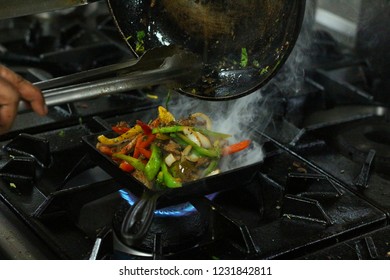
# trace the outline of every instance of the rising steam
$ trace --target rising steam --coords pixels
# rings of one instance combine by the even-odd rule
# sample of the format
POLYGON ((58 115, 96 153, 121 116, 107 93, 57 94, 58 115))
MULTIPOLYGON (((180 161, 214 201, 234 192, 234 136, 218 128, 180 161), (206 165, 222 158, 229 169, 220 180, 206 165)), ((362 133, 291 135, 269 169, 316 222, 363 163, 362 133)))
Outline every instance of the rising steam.
MULTIPOLYGON (((217 131, 232 134, 233 138, 229 140, 232 143, 246 139, 253 139, 253 130, 262 131, 270 124, 273 116, 273 109, 272 98, 274 94, 282 92, 293 94, 298 91, 301 87, 304 80, 304 68, 308 63, 308 59, 305 55, 305 46, 307 46, 310 39, 310 32, 312 23, 310 21, 314 5, 309 0, 306 9, 306 15, 300 36, 294 49, 278 75, 260 90, 238 99, 220 102, 200 100, 184 96, 180 96, 170 105, 169 109, 176 116, 187 116, 191 113, 200 112, 207 114, 213 121, 213 129, 217 131)), ((251 149, 240 153, 233 161, 228 163, 225 169, 230 169, 258 162, 264 160, 264 153, 260 143, 254 141, 251 149)))
MULTIPOLYGON (((176 102, 170 105, 169 109, 177 116, 187 116, 191 113, 200 112, 207 114, 213 121, 213 130, 231 134, 233 137, 229 139, 230 143, 241 141, 245 139, 252 139, 252 133, 245 128, 255 125, 264 127, 269 121, 270 116, 262 116, 264 112, 263 104, 264 98, 259 91, 235 100, 219 102, 207 101, 202 101, 185 96, 178 98, 176 102)), ((240 153, 240 156, 235 158, 233 162, 229 162, 225 169, 230 169, 244 165, 255 163, 263 160, 264 156, 263 152, 259 143, 253 142, 251 149, 240 153)))

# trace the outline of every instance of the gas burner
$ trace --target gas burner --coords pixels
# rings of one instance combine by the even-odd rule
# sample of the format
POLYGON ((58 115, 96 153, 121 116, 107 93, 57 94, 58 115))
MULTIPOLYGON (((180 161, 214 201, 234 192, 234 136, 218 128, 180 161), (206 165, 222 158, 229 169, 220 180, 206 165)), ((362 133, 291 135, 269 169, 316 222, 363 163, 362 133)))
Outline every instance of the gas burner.
POLYGON ((305 130, 313 132, 326 138, 328 143, 337 149, 343 155, 360 164, 364 163, 367 159, 367 157, 371 151, 375 153, 373 160, 375 170, 384 174, 390 170, 390 131, 387 108, 378 106, 338 106, 328 110, 316 112, 307 118, 305 122, 305 130))
POLYGON ((375 120, 377 121, 370 120, 343 127, 342 131, 340 131, 336 137, 336 143, 340 151, 355 161, 360 162, 364 162, 365 159, 370 150, 374 150, 376 153, 374 160, 374 168, 381 173, 389 173, 390 167, 390 128, 389 123, 383 120, 375 120))
POLYGON ((199 213, 191 203, 187 202, 156 210, 154 216, 152 223, 149 230, 143 238, 134 244, 129 245, 121 240, 121 228, 124 217, 129 208, 132 206, 137 198, 125 189, 120 189, 120 195, 124 200, 114 215, 113 224, 114 233, 113 234, 114 250, 116 253, 120 252, 130 258, 145 257, 151 257, 160 251, 165 256, 186 248, 195 246, 202 238, 207 230, 208 221, 199 213), (156 248, 156 241, 158 244, 158 248, 156 248))

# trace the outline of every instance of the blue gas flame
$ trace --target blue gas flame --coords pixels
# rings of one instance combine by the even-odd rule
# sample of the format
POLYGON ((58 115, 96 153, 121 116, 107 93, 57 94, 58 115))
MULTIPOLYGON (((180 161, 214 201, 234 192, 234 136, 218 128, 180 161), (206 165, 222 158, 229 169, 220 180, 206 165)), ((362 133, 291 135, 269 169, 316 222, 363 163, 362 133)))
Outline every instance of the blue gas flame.
MULTIPOLYGON (((155 213, 156 216, 165 217, 177 217, 190 215, 198 210, 190 203, 189 202, 185 202, 185 203, 180 204, 160 209, 156 210, 155 213)), ((125 189, 120 189, 119 192, 121 197, 131 205, 133 205, 137 198, 127 190, 125 189)), ((213 194, 208 196, 209 199, 211 199, 217 194, 213 194)))

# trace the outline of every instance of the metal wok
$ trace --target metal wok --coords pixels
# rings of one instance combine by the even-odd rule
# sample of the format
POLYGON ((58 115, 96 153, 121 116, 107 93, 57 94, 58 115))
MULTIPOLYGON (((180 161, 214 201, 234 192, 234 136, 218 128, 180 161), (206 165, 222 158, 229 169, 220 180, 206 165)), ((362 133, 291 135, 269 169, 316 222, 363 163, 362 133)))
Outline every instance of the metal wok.
MULTIPOLYGON (((111 14, 124 41, 133 51, 138 58, 146 51, 163 46, 174 45, 191 53, 198 57, 203 66, 200 74, 190 82, 178 85, 180 93, 207 100, 223 100, 237 98, 251 93, 266 84, 278 71, 286 60, 294 45, 299 33, 305 10, 305 0, 244 0, 240 1, 230 0, 216 0, 212 1, 204 0, 136 0, 106 0, 111 14)), ((29 11, 33 13, 64 7, 75 6, 93 1, 75 1, 63 0, 49 1, 53 5, 48 5, 47 1, 32 0, 28 1, 4 1, 5 8, 0 15, 2 19, 8 14, 16 16, 29 11)), ((121 92, 123 87, 113 87, 110 91, 121 92)), ((191 70, 187 69, 182 72, 191 70)))
POLYGON ((305 0, 244 0, 240 1, 230 0, 199 1, 195 0, 141 0, 137 1, 119 0, 107 0, 111 13, 124 40, 136 55, 155 47, 166 45, 176 45, 193 53, 200 56, 203 64, 202 76, 197 80, 180 88, 179 92, 194 97, 210 100, 224 100, 236 98, 249 94, 263 86, 276 74, 287 58, 293 48, 299 33, 304 14, 305 6, 305 0))

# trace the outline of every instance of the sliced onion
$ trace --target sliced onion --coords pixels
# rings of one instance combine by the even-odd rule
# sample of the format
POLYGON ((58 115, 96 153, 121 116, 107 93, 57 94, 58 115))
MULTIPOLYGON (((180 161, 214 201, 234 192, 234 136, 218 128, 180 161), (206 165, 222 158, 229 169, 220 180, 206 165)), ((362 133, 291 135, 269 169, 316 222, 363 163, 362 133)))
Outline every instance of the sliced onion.
POLYGON ((209 173, 206 177, 215 175, 220 174, 220 169, 215 169, 215 170, 209 173))
POLYGON ((196 132, 192 129, 189 127, 185 127, 183 130, 183 132, 185 135, 187 137, 192 141, 198 145, 201 146, 201 143, 198 137, 196 132))
POLYGON ((193 162, 197 162, 199 160, 199 156, 195 155, 197 154, 192 153, 187 156, 184 157, 189 161, 193 162))
POLYGON ((182 155, 185 156, 187 156, 191 150, 193 148, 191 147, 193 146, 190 145, 186 146, 186 148, 182 151, 182 155))
POLYGON ((206 115, 204 113, 196 112, 198 113, 194 113, 190 116, 194 117, 198 117, 203 119, 206 123, 206 128, 210 130, 211 130, 212 126, 212 122, 210 118, 206 115))
POLYGON ((196 132, 196 135, 201 143, 201 146, 205 148, 211 148, 212 146, 211 142, 210 142, 209 138, 202 134, 203 133, 196 132))
POLYGON ((168 167, 169 167, 177 160, 173 155, 171 152, 169 155, 165 157, 165 162, 168 167))
POLYGON ((189 127, 185 127, 183 130, 183 132, 188 138, 199 146, 201 146, 205 148, 211 148, 212 146, 211 142, 210 141, 206 136, 199 132, 194 131, 193 129, 189 127))

